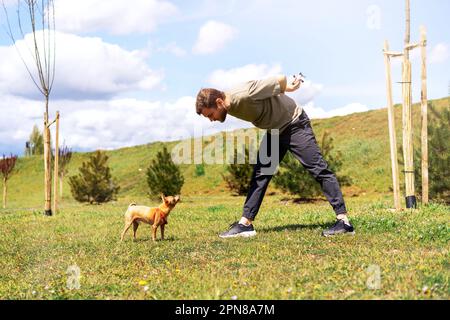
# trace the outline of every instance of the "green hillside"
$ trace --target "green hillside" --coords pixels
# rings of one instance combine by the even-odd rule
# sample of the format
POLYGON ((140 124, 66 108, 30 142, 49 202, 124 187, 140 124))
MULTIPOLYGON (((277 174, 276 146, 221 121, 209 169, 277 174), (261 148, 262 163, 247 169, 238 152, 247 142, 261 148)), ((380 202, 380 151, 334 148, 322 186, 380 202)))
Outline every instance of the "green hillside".
MULTIPOLYGON (((324 131, 328 130, 334 139, 335 149, 341 151, 343 156, 343 163, 342 173, 351 177, 353 185, 343 189, 345 196, 349 197, 361 195, 368 195, 385 194, 390 192, 391 181, 387 115, 386 108, 372 111, 327 119, 313 120, 313 127, 319 139, 324 131)), ((121 188, 119 196, 121 200, 133 200, 145 198, 148 191, 146 179, 146 169, 158 151, 162 149, 163 143, 159 142, 150 144, 121 149, 107 152, 110 157, 110 162, 113 176, 118 182, 121 188)), ((16 174, 9 180, 8 207, 12 209, 42 207, 44 194, 43 189, 43 162, 41 156, 27 158, 20 158, 16 168, 16 174)), ((220 175, 225 172, 225 165, 205 165, 205 175, 201 177, 195 177, 195 165, 182 165, 182 171, 185 177, 185 184, 181 194, 192 196, 204 194, 229 194, 220 175)), ((69 168, 69 176, 76 174, 82 162, 88 158, 89 153, 75 153, 69 168)), ((414 105, 413 112, 415 128, 415 139, 419 139, 420 125, 420 105, 414 105)), ((399 145, 401 141, 401 105, 396 105, 396 126, 399 145)), ((448 108, 450 104, 450 96, 443 99, 432 101, 437 108, 448 108)), ((64 202, 73 202, 66 179, 64 186, 64 202)), ((178 142, 166 143, 170 151, 178 142)), ((269 192, 280 192, 272 188, 269 192)))

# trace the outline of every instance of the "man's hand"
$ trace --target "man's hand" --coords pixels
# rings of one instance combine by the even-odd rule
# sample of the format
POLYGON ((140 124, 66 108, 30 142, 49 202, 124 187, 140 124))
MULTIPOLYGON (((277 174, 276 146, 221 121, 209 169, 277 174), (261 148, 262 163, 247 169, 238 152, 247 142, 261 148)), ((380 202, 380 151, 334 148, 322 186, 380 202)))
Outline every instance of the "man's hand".
POLYGON ((283 75, 282 77, 281 74, 278 78, 278 82, 279 81, 282 93, 289 92, 293 92, 299 89, 302 83, 302 79, 297 77, 292 83, 288 82, 287 77, 283 75))
POLYGON ((289 92, 293 92, 297 90, 301 87, 302 81, 300 78, 296 78, 292 83, 287 82, 286 90, 284 91, 289 92))

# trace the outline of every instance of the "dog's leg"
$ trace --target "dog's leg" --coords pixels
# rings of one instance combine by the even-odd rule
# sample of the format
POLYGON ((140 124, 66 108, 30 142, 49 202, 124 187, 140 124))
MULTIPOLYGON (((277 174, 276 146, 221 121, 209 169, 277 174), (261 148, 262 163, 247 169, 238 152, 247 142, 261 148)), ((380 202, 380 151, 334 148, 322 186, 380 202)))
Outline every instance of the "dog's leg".
POLYGON ((153 225, 152 226, 152 240, 155 241, 156 241, 156 235, 158 226, 155 224, 153 225))
POLYGON ((163 225, 165 224, 161 225, 161 240, 164 240, 164 237, 165 225, 163 225))
POLYGON ((126 233, 133 223, 132 220, 131 222, 127 222, 122 233, 121 238, 121 240, 122 242, 126 233))
POLYGON ((137 222, 133 222, 133 234, 134 240, 136 240, 136 236, 137 230, 139 226, 139 223, 137 222))

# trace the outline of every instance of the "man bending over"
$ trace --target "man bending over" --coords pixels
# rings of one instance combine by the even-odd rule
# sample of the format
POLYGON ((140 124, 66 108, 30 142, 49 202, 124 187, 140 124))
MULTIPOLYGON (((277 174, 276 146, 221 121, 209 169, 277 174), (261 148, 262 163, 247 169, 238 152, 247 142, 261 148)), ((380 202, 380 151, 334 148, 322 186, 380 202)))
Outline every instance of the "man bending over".
POLYGON ((261 129, 268 129, 260 148, 254 169, 248 194, 243 209, 243 215, 240 221, 233 223, 227 231, 219 235, 221 238, 244 237, 249 237, 257 235, 253 223, 259 210, 266 191, 275 171, 267 168, 276 168, 289 150, 294 155, 316 180, 321 186, 323 193, 331 205, 337 216, 337 222, 328 229, 323 231, 322 236, 330 236, 346 233, 354 233, 354 229, 347 216, 347 211, 340 187, 335 175, 329 168, 320 151, 309 119, 302 107, 297 105, 293 99, 285 95, 286 92, 293 92, 300 88, 302 81, 299 77, 292 82, 288 82, 286 76, 276 76, 264 80, 250 81, 240 86, 225 92, 214 89, 201 89, 197 97, 196 104, 197 113, 213 121, 224 122, 228 114, 237 118, 250 122, 255 126, 261 129), (267 164, 261 159, 261 151, 263 147, 267 149, 273 163, 267 164), (273 145, 273 139, 277 139, 275 150, 271 150, 273 145), (278 157, 272 157, 277 152, 278 157), (275 128, 276 134, 271 133, 275 128))

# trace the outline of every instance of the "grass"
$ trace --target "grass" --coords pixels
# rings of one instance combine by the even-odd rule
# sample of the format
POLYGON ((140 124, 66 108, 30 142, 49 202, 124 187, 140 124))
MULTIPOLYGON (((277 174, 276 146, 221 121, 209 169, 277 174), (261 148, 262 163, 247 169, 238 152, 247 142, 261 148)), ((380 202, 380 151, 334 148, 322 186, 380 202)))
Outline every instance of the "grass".
POLYGON ((357 236, 346 236, 330 239, 319 237, 322 230, 335 219, 326 202, 296 204, 276 196, 267 197, 257 221, 258 237, 250 239, 221 240, 216 236, 231 222, 238 218, 244 197, 211 196, 206 198, 186 197, 171 215, 165 241, 151 242, 150 227, 141 227, 138 231, 138 239, 135 243, 129 234, 123 243, 119 242, 119 235, 123 227, 123 214, 128 203, 118 202, 100 206, 86 206, 68 202, 54 218, 43 217, 38 210, 0 210, 0 253, 0 298, 5 299, 230 299, 234 296, 243 299, 449 299, 449 255, 450 225, 448 221, 449 207, 434 204, 413 212, 391 213, 385 200, 365 202, 360 199, 350 199, 348 204, 357 232, 357 236), (73 264, 81 269, 80 290, 69 290, 66 285, 70 275, 67 271, 73 264), (381 272, 381 288, 374 290, 367 287, 369 266, 378 266, 381 272))
MULTIPOLYGON (((182 191, 182 201, 170 217, 166 241, 151 242, 150 227, 140 227, 137 242, 132 242, 130 232, 125 242, 119 243, 119 235, 123 227, 123 214, 130 201, 154 206, 147 198, 146 168, 162 146, 160 142, 108 152, 112 174, 122 188, 117 202, 96 206, 79 205, 72 200, 66 178, 61 211, 54 217, 43 217, 43 167, 41 157, 19 158, 15 174, 9 182, 8 208, 0 210, 0 299, 229 299, 234 296, 240 299, 449 299, 449 250, 450 230, 448 205, 432 204, 411 212, 392 213, 389 209, 392 204, 387 117, 385 109, 312 122, 318 137, 327 129, 331 131, 335 146, 343 155, 343 174, 350 176, 354 185, 342 189, 358 235, 326 239, 320 237, 321 231, 335 220, 328 204, 322 200, 303 202, 289 197, 270 187, 256 224, 258 236, 251 239, 222 241, 216 236, 240 216, 244 198, 230 196, 221 177, 226 168, 221 165, 205 165, 205 174, 197 177, 194 164, 181 166, 186 181, 182 191), (67 269, 77 265, 81 270, 80 290, 69 290, 66 282, 72 278, 67 269), (373 269, 380 271, 380 288, 371 290, 367 284, 373 277, 373 269)), ((75 153, 69 168, 69 176, 74 175, 90 154, 75 153)), ((450 97, 433 102, 440 108, 449 107, 450 97)), ((419 123, 420 110, 417 104, 414 108, 415 123, 419 123)), ((401 109, 396 106, 397 123, 401 123, 401 109)), ((177 142, 167 143, 169 151, 177 142)), ((398 142, 401 128, 398 124, 398 142)))

